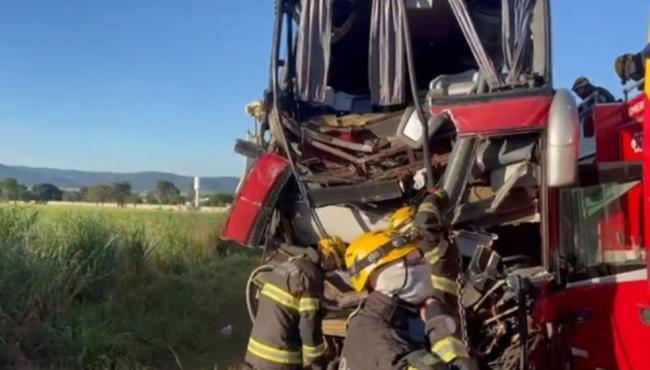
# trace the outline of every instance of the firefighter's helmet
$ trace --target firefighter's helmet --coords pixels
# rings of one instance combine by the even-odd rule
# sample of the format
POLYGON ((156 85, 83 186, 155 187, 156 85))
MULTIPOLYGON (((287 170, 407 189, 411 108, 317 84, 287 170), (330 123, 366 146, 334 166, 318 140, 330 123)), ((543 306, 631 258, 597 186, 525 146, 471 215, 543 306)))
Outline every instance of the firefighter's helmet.
POLYGON ((248 115, 254 118, 259 119, 263 117, 265 113, 263 105, 260 101, 253 101, 246 105, 245 110, 248 115))
POLYGON ((416 245, 410 242, 399 234, 394 233, 387 229, 372 232, 368 232, 362 235, 352 242, 348 247, 345 254, 345 262, 351 277, 352 283, 356 291, 360 292, 366 289, 370 275, 380 267, 403 258, 412 252, 418 249, 416 245))
POLYGON ((645 60, 643 52, 635 54, 625 54, 618 57, 615 62, 615 70, 621 81, 624 84, 631 80, 635 81, 639 81, 644 78, 645 72, 645 60))

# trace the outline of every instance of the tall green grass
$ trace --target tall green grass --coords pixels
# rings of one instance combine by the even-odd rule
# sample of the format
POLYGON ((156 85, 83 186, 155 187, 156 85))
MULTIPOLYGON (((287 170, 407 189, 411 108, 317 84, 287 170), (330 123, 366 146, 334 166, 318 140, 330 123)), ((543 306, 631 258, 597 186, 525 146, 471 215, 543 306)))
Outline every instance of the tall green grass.
POLYGON ((241 354, 249 328, 244 306, 243 291, 246 277, 257 261, 256 256, 220 243, 216 237, 222 216, 158 212, 104 212, 71 209, 51 211, 45 208, 0 207, 0 369, 204 369, 225 368, 235 362, 241 354), (220 335, 219 330, 230 324, 234 329, 231 336, 220 335))

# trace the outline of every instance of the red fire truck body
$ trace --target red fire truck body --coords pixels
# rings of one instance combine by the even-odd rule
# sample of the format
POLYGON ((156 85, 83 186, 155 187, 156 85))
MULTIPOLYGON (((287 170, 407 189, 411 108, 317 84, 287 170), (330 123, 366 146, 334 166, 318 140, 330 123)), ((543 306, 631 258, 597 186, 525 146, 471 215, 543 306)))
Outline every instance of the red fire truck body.
POLYGON ((625 370, 650 369, 650 356, 646 353, 650 339, 650 284, 648 278, 648 248, 650 237, 650 218, 644 217, 650 210, 650 150, 647 146, 650 124, 650 110, 644 109, 648 102, 648 87, 645 92, 628 101, 594 106, 595 163, 605 165, 610 164, 639 166, 644 180, 634 185, 620 198, 620 204, 597 224, 598 240, 602 254, 619 263, 635 256, 639 263, 629 271, 605 273, 598 277, 568 282, 560 291, 551 293, 543 300, 538 302, 538 321, 546 323, 565 322, 566 348, 573 369, 618 369, 625 370))

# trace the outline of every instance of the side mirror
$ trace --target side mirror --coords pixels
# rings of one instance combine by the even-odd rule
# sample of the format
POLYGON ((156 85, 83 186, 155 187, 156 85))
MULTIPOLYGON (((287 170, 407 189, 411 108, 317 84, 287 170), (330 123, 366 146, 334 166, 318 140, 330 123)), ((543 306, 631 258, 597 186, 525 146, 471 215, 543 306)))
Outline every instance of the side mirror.
POLYGON ((557 187, 573 185, 576 181, 577 177, 577 163, 578 159, 580 138, 579 123, 579 115, 577 105, 570 91, 566 89, 558 89, 554 97, 550 109, 547 131, 547 151, 546 156, 547 164, 547 183, 549 187, 557 187))

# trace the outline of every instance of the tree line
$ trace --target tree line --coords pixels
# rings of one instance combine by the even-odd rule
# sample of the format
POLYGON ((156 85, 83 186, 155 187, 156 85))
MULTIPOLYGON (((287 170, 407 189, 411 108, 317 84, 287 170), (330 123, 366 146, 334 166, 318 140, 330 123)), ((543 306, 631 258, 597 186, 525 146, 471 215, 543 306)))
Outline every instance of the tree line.
MULTIPOLYGON (((6 178, 0 182, 0 200, 12 202, 22 201, 31 202, 65 201, 74 202, 89 202, 101 204, 106 203, 116 203, 122 207, 128 204, 143 204, 176 205, 183 204, 194 199, 194 191, 191 186, 189 191, 185 196, 171 181, 157 181, 153 190, 143 194, 133 190, 130 183, 122 181, 82 187, 77 190, 68 190, 62 189, 51 183, 36 184, 30 187, 20 183, 15 178, 6 178)), ((230 194, 214 193, 208 196, 207 205, 214 206, 224 206, 232 203, 234 197, 230 194)))

